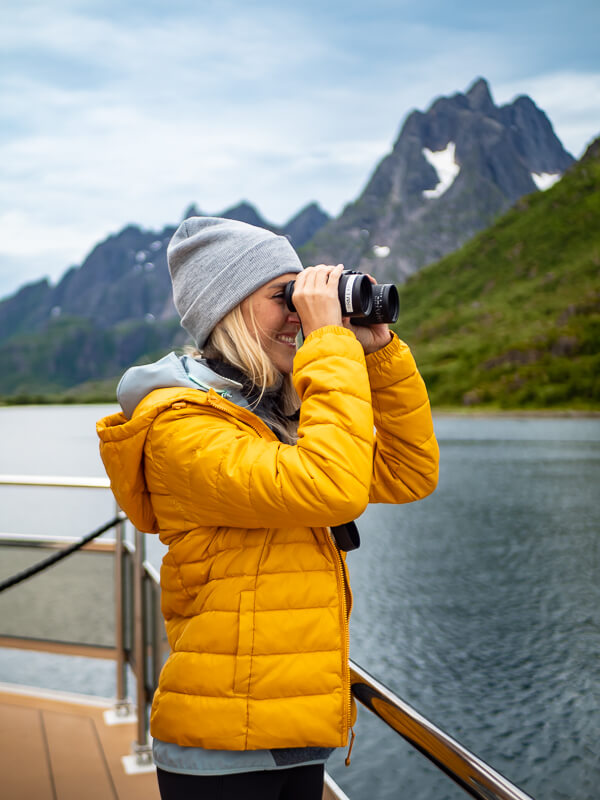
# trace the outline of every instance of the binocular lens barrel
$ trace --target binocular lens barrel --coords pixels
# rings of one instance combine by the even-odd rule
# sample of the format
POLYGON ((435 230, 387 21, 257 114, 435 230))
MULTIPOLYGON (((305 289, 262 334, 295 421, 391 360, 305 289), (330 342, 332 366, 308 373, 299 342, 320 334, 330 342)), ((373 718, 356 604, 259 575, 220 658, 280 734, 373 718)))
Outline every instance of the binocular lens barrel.
MULTIPOLYGON (((365 326, 381 323, 395 322, 398 318, 399 306, 399 298, 397 289, 394 284, 372 284, 367 275, 357 272, 348 270, 343 272, 339 279, 338 295, 343 317, 350 317, 353 324, 365 326)), ((292 311, 296 310, 292 299, 295 282, 291 281, 286 284, 284 291, 284 297, 288 308, 292 311)))
POLYGON ((342 273, 339 280, 338 293, 343 316, 354 316, 367 317, 372 311, 373 307, 372 284, 366 275, 362 274, 356 274, 342 273))
POLYGON ((367 326, 382 323, 393 323, 397 321, 399 313, 399 296, 397 288, 394 284, 370 284, 373 302, 372 311, 365 317, 351 318, 352 323, 356 325, 367 326))

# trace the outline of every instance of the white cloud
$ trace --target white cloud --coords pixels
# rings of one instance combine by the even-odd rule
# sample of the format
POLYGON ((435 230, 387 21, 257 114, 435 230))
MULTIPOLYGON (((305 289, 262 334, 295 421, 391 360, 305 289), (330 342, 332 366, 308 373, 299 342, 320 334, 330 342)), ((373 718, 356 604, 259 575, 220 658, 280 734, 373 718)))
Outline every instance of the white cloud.
POLYGON ((30 215, 23 211, 10 211, 0 215, 0 287, 4 287, 0 297, 12 292, 22 285, 45 277, 55 282, 64 272, 68 266, 81 263, 84 257, 98 242, 109 234, 110 230, 93 224, 86 228, 85 223, 80 219, 70 222, 64 220, 47 222, 34 214, 30 215))
POLYGON ((0 46, 18 66, 1 74, 0 173, 3 185, 1 260, 19 265, 19 276, 0 278, 0 296, 38 273, 41 265, 53 277, 80 260, 100 239, 131 221, 157 228, 176 221, 190 201, 212 213, 247 198, 272 222, 282 223, 310 200, 317 200, 333 215, 358 195, 378 161, 390 150, 404 117, 413 107, 425 109, 436 96, 463 90, 481 73, 489 79, 497 101, 508 101, 517 93, 528 93, 549 115, 561 140, 576 154, 599 127, 600 83, 597 76, 563 72, 514 80, 516 55, 529 56, 532 43, 506 45, 506 36, 501 30, 460 29, 450 20, 426 21, 402 18, 395 5, 391 17, 372 15, 357 28, 352 14, 314 13, 264 3, 259 9, 237 1, 191 5, 184 14, 180 3, 166 13, 141 8, 135 20, 94 14, 83 0, 48 4, 26 0, 7 9, 0 35, 0 46), (38 242, 24 255, 20 238, 27 229, 39 231, 38 242))
MULTIPOLYGON (((56 60, 56 69, 39 76, 50 84, 60 76, 58 70, 77 64, 84 71, 97 70, 100 85, 122 96, 129 94, 136 103, 170 99, 182 116, 213 92, 221 96, 239 84, 265 81, 265 88, 287 75, 293 75, 298 66, 313 60, 331 58, 335 52, 325 42, 312 36, 303 19, 289 10, 271 9, 266 23, 250 8, 241 5, 225 14, 196 9, 185 15, 165 14, 162 19, 151 18, 134 26, 123 25, 120 21, 95 17, 86 11, 66 10, 58 11, 52 6, 15 8, 0 32, 0 44, 6 49, 24 53, 35 63, 37 55, 49 64, 56 60), (293 30, 294 46, 290 46, 290 30, 293 30)), ((67 85, 73 85, 69 75, 64 74, 67 85)))
POLYGON ((7 256, 26 257, 37 257, 57 251, 61 253, 65 250, 65 239, 69 241, 73 247, 82 251, 89 246, 91 231, 85 232, 80 225, 74 226, 67 223, 46 225, 35 224, 27 215, 19 211, 11 211, 0 216, 0 240, 4 241, 3 252, 7 256))

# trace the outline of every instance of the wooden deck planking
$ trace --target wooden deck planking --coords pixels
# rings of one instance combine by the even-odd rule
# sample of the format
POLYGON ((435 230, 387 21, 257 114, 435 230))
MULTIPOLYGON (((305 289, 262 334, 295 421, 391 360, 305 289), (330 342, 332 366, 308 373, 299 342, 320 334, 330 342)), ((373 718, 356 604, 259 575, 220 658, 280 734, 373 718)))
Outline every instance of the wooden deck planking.
POLYGON ((155 772, 127 776, 120 757, 130 754, 136 731, 133 722, 109 727, 104 723, 102 707, 9 692, 0 692, 0 767, 2 800, 144 800, 160 800, 155 772))
MULTIPOLYGON (((160 800, 155 772, 128 776, 121 761, 122 756, 130 754, 136 731, 134 723, 106 726, 102 715, 106 707, 62 700, 40 694, 20 694, 16 692, 5 692, 0 689, 0 795, 3 800, 128 800, 160 800)), ((335 800, 336 795, 326 784, 322 800, 335 800)))
POLYGON ((82 800, 82 787, 85 786, 85 800, 118 800, 109 769, 96 731, 94 718, 62 712, 43 711, 43 717, 48 745, 49 759, 57 797, 61 800, 82 800))
POLYGON ((55 797, 50 772, 41 712, 33 708, 22 708, 1 704, 0 709, 0 759, 1 793, 5 800, 42 800, 55 797))

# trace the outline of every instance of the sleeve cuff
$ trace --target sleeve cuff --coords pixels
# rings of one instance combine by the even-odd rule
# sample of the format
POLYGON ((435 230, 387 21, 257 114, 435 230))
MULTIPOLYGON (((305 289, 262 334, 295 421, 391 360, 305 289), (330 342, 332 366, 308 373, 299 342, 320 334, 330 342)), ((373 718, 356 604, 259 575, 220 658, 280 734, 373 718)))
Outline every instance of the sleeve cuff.
POLYGON ((374 367, 384 361, 391 359, 400 352, 400 347, 403 343, 396 334, 392 330, 392 338, 385 346, 376 351, 365 356, 366 362, 368 367, 374 367))
POLYGON ((370 382, 373 389, 383 388, 409 376, 416 371, 416 365, 408 345, 393 332, 393 337, 387 345, 376 352, 366 355, 365 359, 369 375, 370 382))
POLYGON ((361 363, 364 369, 365 364, 363 348, 356 338, 353 332, 342 326, 331 325, 320 328, 310 333, 295 355, 293 373, 296 377, 303 371, 305 367, 322 358, 347 358, 361 363))
POLYGON ((313 331, 305 338, 304 343, 319 339, 328 334, 332 333, 356 338, 353 332, 342 326, 332 325, 324 326, 313 331))

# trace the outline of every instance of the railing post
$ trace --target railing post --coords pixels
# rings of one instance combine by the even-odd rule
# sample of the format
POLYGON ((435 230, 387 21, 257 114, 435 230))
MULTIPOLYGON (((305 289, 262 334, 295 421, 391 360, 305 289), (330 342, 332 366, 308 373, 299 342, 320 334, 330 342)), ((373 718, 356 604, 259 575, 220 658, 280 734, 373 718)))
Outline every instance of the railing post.
MULTIPOLYGON (((130 712, 127 690, 126 635, 124 599, 124 582, 125 578, 123 569, 124 551, 123 545, 125 533, 125 519, 117 524, 115 531, 115 636, 116 658, 116 716, 126 716, 130 712)), ((118 503, 116 505, 117 514, 119 511, 118 503)))
POLYGON ((135 528, 134 579, 134 640, 135 662, 137 719, 137 739, 133 746, 138 765, 151 764, 151 748, 149 742, 149 735, 146 708, 146 676, 147 672, 146 643, 146 613, 144 593, 144 571, 145 549, 144 535, 135 528))

